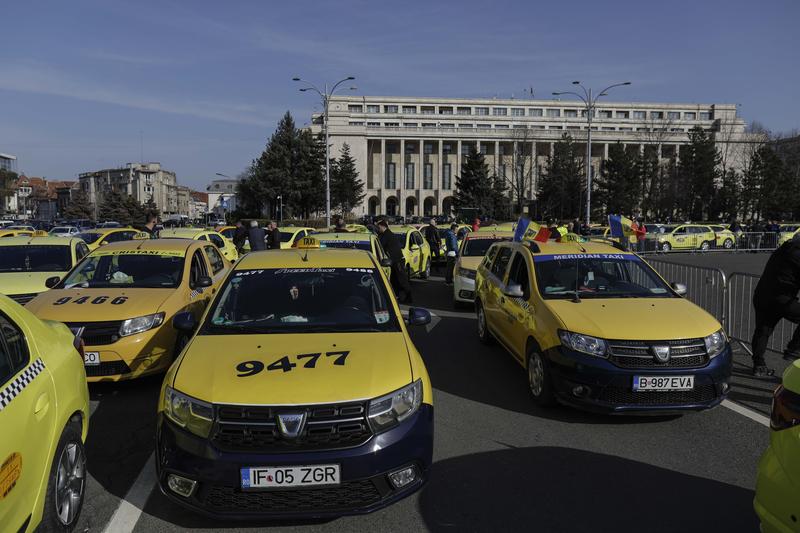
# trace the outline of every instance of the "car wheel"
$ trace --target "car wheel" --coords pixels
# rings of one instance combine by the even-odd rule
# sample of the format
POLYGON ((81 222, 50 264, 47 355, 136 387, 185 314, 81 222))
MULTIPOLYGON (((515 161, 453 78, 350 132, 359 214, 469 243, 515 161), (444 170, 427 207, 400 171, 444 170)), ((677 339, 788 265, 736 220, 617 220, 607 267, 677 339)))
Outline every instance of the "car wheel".
POLYGON ((426 269, 422 272, 420 278, 425 279, 429 278, 431 269, 431 260, 429 259, 426 264, 426 269))
POLYGON ((723 244, 723 246, 725 249, 729 249, 733 248, 733 240, 731 239, 726 239, 723 244))
POLYGON ((667 242, 663 242, 661 246, 661 250, 664 252, 668 252, 671 250, 671 246, 670 243, 667 242))
POLYGON ((493 337, 489 331, 484 309, 480 301, 476 301, 475 305, 477 322, 477 330, 479 339, 482 343, 488 345, 493 343, 493 337))
POLYGON ((700 250, 705 251, 709 250, 710 247, 710 243, 707 241, 703 241, 700 246, 700 250))
POLYGON ((541 406, 545 407, 553 405, 555 401, 547 362, 537 349, 533 348, 528 352, 527 368, 529 388, 535 402, 541 406))
POLYGON ((87 472, 85 451, 81 436, 80 423, 70 422, 65 428, 58 443, 49 475, 42 519, 39 530, 46 532, 56 532, 71 531, 77 522, 82 508, 85 494, 87 472))

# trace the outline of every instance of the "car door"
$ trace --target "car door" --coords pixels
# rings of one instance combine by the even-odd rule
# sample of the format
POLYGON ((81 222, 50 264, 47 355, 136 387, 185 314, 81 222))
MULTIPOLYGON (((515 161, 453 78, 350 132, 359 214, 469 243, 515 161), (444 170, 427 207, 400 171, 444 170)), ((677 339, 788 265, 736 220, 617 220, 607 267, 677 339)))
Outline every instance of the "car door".
POLYGON ((512 253, 512 249, 508 246, 501 246, 498 250, 490 267, 485 293, 484 311, 486 316, 487 323, 493 332, 499 336, 501 341, 505 342, 505 338, 503 330, 503 323, 504 317, 500 307, 505 285, 505 276, 512 253))
POLYGON ((227 272, 226 268, 227 263, 217 248, 211 245, 205 245, 204 250, 214 285, 211 292, 214 293, 225 276, 227 272))
POLYGON ((673 231, 672 236, 673 243, 673 248, 680 249, 690 248, 689 238, 690 239, 689 231, 687 226, 679 226, 673 231))
POLYGON ((199 279, 205 276, 211 277, 210 271, 210 267, 204 254, 198 249, 192 255, 189 267, 188 286, 189 292, 187 309, 192 312, 198 321, 207 304, 214 287, 200 287, 198 284, 199 279))
MULTIPOLYGON (((377 237, 371 237, 372 251, 376 258, 379 266, 381 262, 385 257, 387 257, 385 252, 377 237)), ((388 280, 391 275, 391 267, 380 266, 388 280)))
POLYGON ((49 371, 41 359, 31 352, 24 331, 7 315, 0 311, 0 429, 2 436, 0 440, 0 526, 8 527, 10 531, 18 531, 30 514, 42 484, 46 483, 48 462, 54 445, 57 413, 56 406, 55 388, 49 371))
POLYGON ((509 349, 516 358, 523 362, 525 355, 525 350, 529 328, 533 327, 532 320, 532 315, 529 311, 532 285, 530 267, 526 258, 527 253, 517 251, 512 258, 508 272, 505 286, 512 284, 517 284, 522 288, 523 297, 511 297, 502 293, 500 297, 499 312, 500 317, 498 322, 501 324, 502 334, 509 349))
POLYGON ((423 269, 420 265, 421 257, 421 248, 420 241, 417 240, 418 232, 414 231, 408 231, 407 241, 410 253, 410 267, 413 275, 418 273, 423 269))

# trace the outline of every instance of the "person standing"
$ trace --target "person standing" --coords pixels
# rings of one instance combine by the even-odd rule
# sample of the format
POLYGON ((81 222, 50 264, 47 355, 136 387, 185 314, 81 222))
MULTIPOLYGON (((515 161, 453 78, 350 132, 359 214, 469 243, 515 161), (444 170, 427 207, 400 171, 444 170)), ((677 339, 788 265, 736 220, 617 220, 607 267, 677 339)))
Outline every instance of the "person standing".
POLYGON ((232 240, 234 245, 236 248, 238 253, 241 254, 244 252, 244 245, 247 239, 248 233, 242 221, 242 220, 237 221, 232 240))
POLYGON ((458 252, 458 240, 456 234, 456 232, 458 225, 454 223, 450 225, 450 229, 446 231, 445 236, 446 258, 447 260, 445 268, 445 283, 449 285, 453 284, 453 272, 458 252))
POLYGON ((267 237, 267 249, 274 250, 281 250, 281 234, 276 221, 270 221, 268 226, 269 230, 267 237))
POLYGON ((641 217, 634 219, 631 225, 636 241, 636 249, 639 254, 645 251, 646 228, 641 217))
POLYGON ((439 236, 436 220, 431 218, 428 225, 424 228, 423 234, 430 247, 432 259, 430 260, 438 262, 441 257, 441 240, 439 236))
POLYGON ((395 235, 389 228, 387 220, 383 219, 376 223, 379 240, 384 250, 392 262, 390 282, 395 293, 399 301, 403 303, 412 303, 412 294, 407 272, 405 266, 405 259, 400 244, 395 235))
MULTIPOLYGON (((772 376, 775 370, 768 368, 764 357, 769 339, 779 321, 784 318, 796 324, 800 323, 800 305, 797 295, 800 290, 800 237, 795 237, 782 245, 770 256, 754 292, 753 300, 756 322, 752 340, 753 374, 758 377, 772 376)), ((784 359, 794 360, 800 357, 800 327, 796 329, 784 352, 784 359)))
POLYGON ((480 218, 476 217, 473 221, 472 226, 472 230, 473 232, 477 232, 480 227, 481 223, 480 218))
POLYGON ((248 231, 248 236, 247 238, 250 244, 251 251, 261 251, 267 249, 266 244, 266 233, 264 229, 259 227, 257 219, 250 222, 250 227, 248 231))
POLYGON ((334 231, 338 233, 346 233, 350 231, 347 229, 345 221, 343 217, 339 216, 335 218, 335 226, 334 231))
POLYGON ((146 223, 141 227, 141 231, 149 233, 151 239, 154 239, 158 237, 157 233, 156 228, 158 221, 158 216, 154 211, 149 211, 146 216, 146 223))

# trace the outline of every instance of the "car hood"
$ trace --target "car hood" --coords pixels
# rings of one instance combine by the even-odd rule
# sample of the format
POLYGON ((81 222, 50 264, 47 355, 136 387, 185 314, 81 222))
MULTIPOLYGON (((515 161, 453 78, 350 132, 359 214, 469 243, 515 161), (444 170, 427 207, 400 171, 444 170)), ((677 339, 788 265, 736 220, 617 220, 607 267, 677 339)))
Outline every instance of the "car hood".
MULTIPOLYGON (((175 375, 174 388, 186 394, 211 403, 277 405, 331 403, 377 397, 407 385, 413 380, 407 345, 403 333, 336 333, 249 335, 197 335, 186 350, 175 375), (247 361, 263 363, 264 367, 260 372, 245 376, 248 372, 237 370, 237 366, 247 361), (322 353, 313 368, 305 368, 311 358, 296 358, 299 354, 322 353), (267 367, 284 357, 288 357, 288 363, 297 365, 285 371, 276 364, 271 371, 267 367), (349 351, 343 364, 336 364, 339 355, 326 356, 328 352, 349 351)), ((240 369, 249 367, 243 364, 240 369)))
POLYGON ((41 292, 46 290, 45 281, 49 278, 56 276, 62 277, 67 272, 15 272, 13 273, 0 273, 0 288, 2 288, 2 293, 8 295, 35 293, 41 292))
POLYGON ((565 329, 575 332, 608 339, 633 340, 662 340, 704 337, 719 330, 721 326, 717 320, 706 312, 683 298, 633 298, 595 299, 583 298, 579 304, 569 300, 547 300, 546 304, 560 319, 565 329))
POLYGON ((471 256, 467 257, 463 257, 459 258, 460 268, 476 271, 480 264, 483 259, 483 256, 471 256))
POLYGON ((173 294, 176 289, 120 289, 92 288, 90 289, 55 289, 44 292, 35 297, 26 307, 40 318, 65 322, 82 322, 122 320, 154 313, 158 311, 167 298, 173 294), (65 297, 70 300, 59 304, 65 297), (121 302, 121 297, 127 298, 121 302))

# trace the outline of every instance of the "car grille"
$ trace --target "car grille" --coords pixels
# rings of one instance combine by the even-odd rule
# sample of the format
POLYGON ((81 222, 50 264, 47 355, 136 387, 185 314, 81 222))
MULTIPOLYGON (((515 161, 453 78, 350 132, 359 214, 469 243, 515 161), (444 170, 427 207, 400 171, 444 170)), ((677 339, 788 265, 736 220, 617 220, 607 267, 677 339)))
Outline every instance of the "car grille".
POLYGON ((98 365, 85 366, 86 376, 89 377, 97 377, 127 374, 131 372, 130 367, 123 361, 111 361, 109 362, 102 362, 98 365))
POLYGON ((16 302, 21 305, 25 305, 36 297, 39 293, 26 293, 24 294, 19 294, 9 295, 7 296, 16 302))
POLYGON ((698 368, 706 366, 709 362, 706 352, 704 340, 700 338, 686 339, 659 341, 645 341, 611 340, 609 344, 611 353, 610 361, 619 367, 628 368, 698 368), (670 345, 670 358, 666 363, 657 362, 650 348, 655 345, 670 345))
POLYGON ((114 344, 119 338, 119 331, 122 321, 109 321, 107 322, 93 322, 77 323, 71 322, 66 324, 70 329, 75 330, 82 327, 84 328, 81 338, 83 339, 86 346, 96 346, 114 344))
POLYGON ((366 416, 367 405, 365 401, 355 403, 315 405, 294 408, 263 406, 247 406, 217 405, 212 442, 218 449, 229 451, 252 450, 267 452, 280 452, 337 449, 359 446, 367 441, 372 435, 366 416), (305 411, 307 417, 305 427, 300 435, 294 439, 284 438, 280 433, 276 418, 279 412, 294 412, 305 411))
POLYGON ((381 498, 381 494, 372 480, 360 480, 358 481, 345 482, 338 486, 321 488, 293 490, 276 490, 253 492, 244 492, 237 488, 213 485, 201 491, 199 498, 204 509, 218 512, 245 513, 260 513, 269 512, 279 514, 287 514, 299 512, 330 511, 340 511, 362 508, 378 502, 381 498))
POLYGON ((598 400, 612 404, 621 404, 647 406, 674 405, 702 403, 711 401, 717 397, 716 387, 712 384, 696 386, 694 390, 688 391, 650 391, 634 392, 630 388, 610 386, 605 387, 598 396, 598 400))

